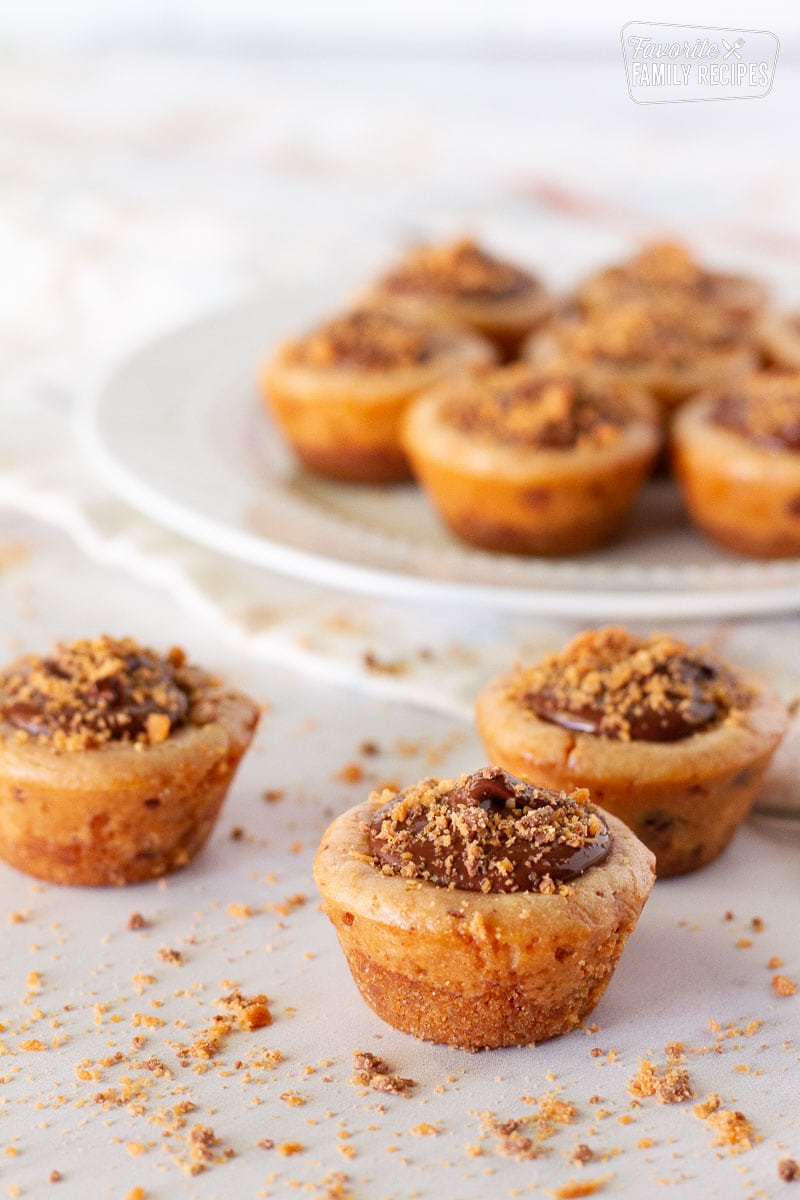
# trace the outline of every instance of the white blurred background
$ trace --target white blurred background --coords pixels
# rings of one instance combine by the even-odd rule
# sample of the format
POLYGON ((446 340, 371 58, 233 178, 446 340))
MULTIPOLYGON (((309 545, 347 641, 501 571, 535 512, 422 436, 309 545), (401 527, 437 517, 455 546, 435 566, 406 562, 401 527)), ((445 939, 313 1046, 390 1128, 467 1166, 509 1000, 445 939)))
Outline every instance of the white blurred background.
POLYGON ((258 3, 254 0, 71 0, 70 4, 29 0, 0 11, 0 347, 7 389, 65 401, 94 386, 119 355, 164 327, 254 290, 301 283, 313 297, 351 288, 398 246, 414 236, 471 230, 538 267, 553 283, 564 284, 595 258, 613 256, 653 232, 672 231, 687 237, 710 259, 766 270, 783 296, 800 300, 800 176, 796 127, 800 103, 800 6, 788 3, 629 4, 578 2, 548 5, 510 0, 437 0, 258 3), (772 30, 782 41, 774 88, 766 99, 638 107, 627 95, 619 28, 631 18, 772 30))
POLYGON ((555 51, 599 57, 616 56, 618 31, 627 20, 638 20, 780 30, 785 52, 800 30, 800 14, 794 3, 710 0, 702 6, 688 0, 654 0, 642 7, 614 0, 571 0, 567 3, 547 5, 530 0, 388 0, 376 4, 363 0, 294 0, 290 5, 269 0, 70 0, 69 5, 53 0, 32 0, 5 9, 0 22, 6 45, 93 48, 125 47, 250 52, 276 57, 284 53, 330 53, 483 55, 488 52, 514 57, 545 57, 555 51))

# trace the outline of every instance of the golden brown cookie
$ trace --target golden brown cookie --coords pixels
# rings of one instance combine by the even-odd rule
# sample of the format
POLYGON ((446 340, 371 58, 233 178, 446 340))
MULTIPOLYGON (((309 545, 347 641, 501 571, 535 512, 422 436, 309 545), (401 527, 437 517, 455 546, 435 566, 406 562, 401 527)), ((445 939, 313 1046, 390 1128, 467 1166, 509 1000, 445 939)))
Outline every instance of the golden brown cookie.
POLYGON ((399 481, 408 478, 410 472, 400 441, 400 422, 407 406, 420 392, 446 377, 495 360, 490 344, 465 330, 432 326, 415 318, 369 309, 358 309, 326 322, 306 336, 286 343, 274 354, 264 369, 262 380, 263 399, 267 409, 305 466, 317 473, 345 481, 375 483, 399 481))
POLYGON ((455 780, 426 780, 399 793, 387 789, 338 817, 324 835, 314 863, 315 879, 355 981, 365 1001, 388 1023, 414 1036, 471 1050, 530 1043, 570 1031, 598 1004, 653 884, 653 857, 623 824, 589 802, 585 792, 571 796, 530 786, 500 770, 488 768, 455 780))
POLYGON ((711 539, 737 552, 760 558, 778 558, 800 555, 800 372, 786 375, 755 374, 724 391, 692 402, 678 415, 672 434, 672 452, 675 472, 692 519, 711 539))
POLYGON ((700 391, 738 377, 756 367, 756 355, 743 335, 742 327, 720 308, 669 294, 662 296, 627 300, 613 306, 591 310, 588 314, 568 313, 553 322, 527 342, 523 357, 544 367, 581 373, 595 386, 626 385, 651 394, 667 418, 683 402, 700 391))
POLYGON ((552 315, 553 299, 543 284, 535 275, 519 266, 495 256, 468 237, 453 242, 417 246, 383 276, 369 293, 372 300, 418 319, 434 320, 466 327, 490 340, 504 361, 514 357, 524 339, 552 315))
POLYGON ((207 841, 240 760, 252 738, 258 719, 257 705, 242 694, 223 690, 211 676, 187 664, 177 648, 163 657, 129 639, 104 637, 58 645, 48 657, 29 655, 5 669, 0 676, 0 857, 19 869, 51 882, 88 885, 125 884, 153 878, 187 864, 207 841))
POLYGON ((609 384, 593 385, 578 378, 521 364, 446 383, 422 396, 409 410, 403 426, 403 441, 415 474, 448 526, 462 539, 485 549, 512 553, 556 556, 580 553, 606 543, 617 535, 658 452, 660 433, 654 406, 648 397, 609 384))
POLYGON ((601 310, 626 302, 672 296, 681 302, 707 304, 717 308, 737 322, 748 326, 763 310, 768 300, 764 284, 752 277, 709 269, 696 261, 685 246, 674 241, 662 240, 648 243, 628 261, 599 270, 585 279, 576 289, 575 300, 579 308, 585 312, 601 310))
POLYGON ((754 333, 755 340, 768 367, 793 372, 800 371, 800 313, 768 310, 757 321, 754 333))
POLYGON ((641 640, 619 628, 611 627, 582 634, 561 651, 491 682, 477 699, 477 725, 490 761, 523 778, 554 788, 586 787, 595 800, 626 823, 656 853, 658 877, 683 873, 705 865, 719 855, 749 812, 770 759, 787 729, 787 707, 762 684, 703 649, 695 649, 665 634, 641 640))

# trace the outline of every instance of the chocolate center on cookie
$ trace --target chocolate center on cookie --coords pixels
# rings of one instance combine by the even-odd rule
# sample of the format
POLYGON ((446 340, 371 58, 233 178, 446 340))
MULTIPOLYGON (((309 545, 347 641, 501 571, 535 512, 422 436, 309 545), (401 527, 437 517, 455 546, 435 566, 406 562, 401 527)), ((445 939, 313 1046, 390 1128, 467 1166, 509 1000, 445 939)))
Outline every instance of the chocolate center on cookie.
POLYGON ((542 450, 569 450, 585 444, 604 445, 616 439, 624 426, 636 418, 636 406, 630 399, 611 390, 591 389, 576 379, 547 374, 527 366, 513 365, 475 380, 460 382, 442 403, 440 412, 443 420, 463 433, 487 436, 499 443, 542 450))
POLYGON ((9 668, 0 679, 0 712, 4 720, 22 733, 49 740, 63 749, 79 749, 98 746, 110 741, 161 742, 186 721, 191 699, 175 676, 184 659, 179 651, 164 659, 129 639, 116 640, 103 637, 58 646, 54 654, 46 658, 30 657, 9 668))
POLYGON ((487 301, 515 297, 539 290, 540 284, 531 274, 512 264, 490 255, 470 239, 463 239, 443 246, 420 246, 413 249, 405 259, 383 279, 381 286, 386 292, 400 294, 424 294, 487 301))
POLYGON ((358 309, 340 316, 335 317, 288 347, 290 362, 315 368, 351 367, 366 370, 387 370, 418 366, 433 359, 443 343, 429 328, 405 320, 391 313, 368 309, 358 309))
POLYGON ((765 449, 774 451, 800 453, 800 374, 784 379, 755 376, 740 393, 719 397, 711 411, 711 419, 714 424, 731 431, 765 449))
POLYGON ((561 655, 553 655, 525 674, 519 700, 538 717, 569 729, 627 741, 674 742, 711 728, 750 701, 748 693, 717 660, 663 635, 643 642, 614 627, 581 636, 561 655))
POLYGON ((603 860, 610 851, 611 837, 603 818, 589 805, 586 790, 571 794, 534 787, 497 768, 488 768, 455 781, 423 784, 399 794, 375 813, 369 827, 370 848, 384 872, 464 890, 488 892, 551 892, 603 860))

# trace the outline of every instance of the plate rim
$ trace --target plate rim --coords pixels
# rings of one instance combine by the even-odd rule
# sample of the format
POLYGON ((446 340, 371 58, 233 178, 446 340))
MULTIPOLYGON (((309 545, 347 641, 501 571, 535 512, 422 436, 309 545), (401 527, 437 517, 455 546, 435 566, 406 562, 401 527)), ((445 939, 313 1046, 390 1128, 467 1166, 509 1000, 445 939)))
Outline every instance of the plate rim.
POLYGON ((606 587, 586 592, 568 586, 530 587, 477 583, 415 575, 381 565, 364 565, 323 553, 294 547, 261 533, 253 533, 201 513, 140 477, 105 441, 99 419, 119 380, 176 341, 195 335, 205 327, 243 319, 266 305, 267 293, 260 292, 235 304, 214 308, 188 321, 179 323, 139 345, 116 363, 98 387, 84 396, 74 409, 74 430, 79 445, 88 462, 113 492, 157 524, 228 558, 321 587, 379 597, 423 603, 463 603, 479 609, 521 614, 592 618, 690 619, 787 613, 800 608, 800 585, 797 581, 700 590, 683 585, 652 590, 633 587, 618 590, 606 587))

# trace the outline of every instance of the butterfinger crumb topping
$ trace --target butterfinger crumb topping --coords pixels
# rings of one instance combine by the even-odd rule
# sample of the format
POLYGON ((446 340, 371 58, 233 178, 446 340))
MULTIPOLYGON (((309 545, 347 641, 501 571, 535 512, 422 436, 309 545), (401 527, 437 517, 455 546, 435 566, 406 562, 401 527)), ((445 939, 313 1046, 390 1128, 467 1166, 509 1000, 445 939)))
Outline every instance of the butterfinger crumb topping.
POLYGON ((800 372, 784 375, 755 374, 740 384, 736 392, 718 397, 711 411, 711 419, 716 425, 732 431, 769 450, 800 452, 800 372))
POLYGON ((602 296, 606 302, 616 303, 631 298, 672 294, 688 299, 718 304, 735 315, 746 315, 760 306, 765 298, 764 289, 758 282, 748 277, 708 269, 697 262, 685 245, 669 240, 661 240, 647 244, 627 262, 602 270, 590 278, 587 285, 578 292, 579 298, 592 300, 592 289, 600 285, 599 295, 594 295, 595 303, 602 296))
POLYGON ((371 309, 357 309, 328 320, 303 338, 290 342, 286 348, 286 359, 294 364, 318 368, 348 366, 372 370, 379 370, 420 365, 430 360, 442 343, 442 338, 427 326, 404 319, 392 313, 371 309))
POLYGON ((739 329, 724 312, 708 304, 694 303, 673 295, 664 295, 657 298, 630 300, 595 311, 583 319, 568 319, 551 327, 552 336, 563 353, 590 361, 643 362, 693 363, 700 354, 730 350, 739 342, 739 329))
POLYGON ((374 797, 381 803, 369 826, 370 845, 377 865, 384 874, 425 880, 450 888, 485 892, 554 892, 607 857, 612 842, 606 822, 589 803, 589 793, 581 788, 570 794, 532 786, 497 768, 489 767, 454 780, 427 779, 397 794, 388 790, 374 797))
POLYGON ((424 245, 413 248, 403 260, 380 281, 381 290, 398 293, 421 293, 477 299, 501 299, 540 289, 542 285, 532 274, 515 265, 489 254, 470 238, 464 238, 442 245, 424 245))
POLYGON ((0 713, 5 721, 15 727, 21 741, 31 736, 51 744, 55 749, 72 751, 98 747, 109 742, 128 742, 148 745, 162 742, 189 718, 193 697, 188 675, 184 673, 184 653, 176 647, 164 658, 130 638, 116 639, 105 636, 58 645, 49 657, 28 656, 11 665, 0 676, 0 713))
POLYGON ((668 635, 657 634, 646 640, 635 637, 617 626, 579 634, 563 651, 545 657, 537 666, 516 672, 512 685, 513 696, 539 717, 570 729, 627 741, 673 742, 727 721, 738 724, 753 695, 720 660, 703 648, 692 648, 668 635))
POLYGON ((624 426, 642 415, 641 405, 624 393, 610 388, 601 391, 577 380, 518 364, 454 383, 444 395, 439 411, 441 419, 462 432, 487 436, 500 443, 540 449, 566 450, 586 445, 603 446, 616 440, 624 426))
POLYGON ((705 273, 685 246, 667 239, 646 244, 622 270, 637 279, 654 286, 671 285, 695 285, 705 273))

